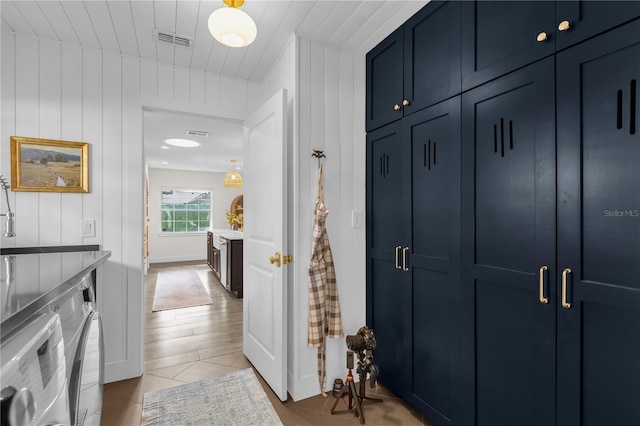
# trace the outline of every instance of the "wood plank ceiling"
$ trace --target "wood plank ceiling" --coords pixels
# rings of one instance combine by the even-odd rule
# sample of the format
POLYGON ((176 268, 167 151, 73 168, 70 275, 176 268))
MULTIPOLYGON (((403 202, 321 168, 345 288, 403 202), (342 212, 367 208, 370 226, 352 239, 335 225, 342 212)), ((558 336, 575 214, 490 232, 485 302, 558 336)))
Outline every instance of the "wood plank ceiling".
POLYGON ((0 11, 2 30, 119 53, 125 55, 255 82, 260 82, 281 53, 294 32, 305 39, 316 40, 354 53, 365 53, 422 7, 427 1, 365 0, 247 0, 242 9, 254 19, 258 28, 258 36, 253 44, 245 48, 228 48, 215 41, 208 31, 207 20, 213 10, 226 6, 218 0, 1 0, 0 11), (194 38, 193 47, 186 47, 155 41, 154 29, 194 38))

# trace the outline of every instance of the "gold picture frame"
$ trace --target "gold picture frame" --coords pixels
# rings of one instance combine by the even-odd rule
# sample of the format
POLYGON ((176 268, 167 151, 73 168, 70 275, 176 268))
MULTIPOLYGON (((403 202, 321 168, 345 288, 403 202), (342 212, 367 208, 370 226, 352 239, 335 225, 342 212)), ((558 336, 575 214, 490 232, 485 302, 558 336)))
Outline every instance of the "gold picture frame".
POLYGON ((17 191, 77 193, 89 193, 89 144, 84 142, 73 142, 25 137, 11 136, 11 190, 17 191))

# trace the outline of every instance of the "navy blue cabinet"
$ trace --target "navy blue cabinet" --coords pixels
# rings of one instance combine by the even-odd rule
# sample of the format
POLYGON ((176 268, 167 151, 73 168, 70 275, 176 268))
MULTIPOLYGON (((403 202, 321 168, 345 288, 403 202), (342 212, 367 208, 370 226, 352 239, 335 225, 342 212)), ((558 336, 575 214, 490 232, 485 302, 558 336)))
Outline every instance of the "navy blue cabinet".
POLYGON ((372 130, 456 95, 460 92, 460 2, 433 1, 428 4, 391 35, 368 53, 366 60, 367 84, 367 109, 366 126, 368 132, 372 130))
POLYGON ((611 29, 622 24, 640 17, 640 1, 602 1, 582 0, 580 1, 557 1, 556 6, 556 18, 554 31, 556 35, 556 50, 561 50, 611 29))
POLYGON ((462 2, 462 89, 466 90, 550 55, 554 53, 555 48, 551 40, 554 23, 555 2, 531 1, 474 1, 462 2))
POLYGON ((463 322, 466 381, 465 399, 473 416, 461 424, 493 425, 549 425, 555 422, 555 307, 553 274, 555 270, 555 147, 554 58, 548 58, 462 95, 462 154, 463 184, 462 198, 463 322))
POLYGON ((383 366, 378 379, 389 389, 398 395, 404 395, 404 367, 407 361, 407 333, 404 315, 407 309, 406 303, 410 298, 408 282, 406 247, 409 243, 408 237, 409 223, 406 219, 406 202, 409 186, 406 173, 409 165, 405 163, 401 123, 396 122, 367 134, 367 316, 367 325, 373 329, 376 335, 377 345, 375 356, 377 364, 383 366))
POLYGON ((456 413, 457 368, 459 364, 460 248, 460 97, 455 97, 367 134, 367 269, 368 299, 367 322, 375 331, 378 343, 375 355, 377 363, 382 366, 379 379, 383 385, 404 398, 440 424, 449 424, 456 413))
POLYGON ((462 2, 462 89, 466 90, 527 65, 561 50, 640 16, 640 2, 634 1, 485 1, 480 0, 473 2, 462 2))
POLYGON ((366 130, 370 131, 396 120, 402 118, 403 84, 403 32, 402 27, 395 31, 382 42, 368 53, 366 59, 366 130))
POLYGON ((558 129, 557 133, 558 191, 558 258, 555 279, 560 284, 555 294, 558 312, 557 335, 558 425, 640 425, 640 236, 640 87, 640 20, 560 53, 557 58, 557 99, 558 129))
MULTIPOLYGON (((402 96, 412 96, 392 115, 367 127, 367 322, 379 337, 375 357, 381 369, 380 382, 439 425, 640 425, 640 186, 640 2, 481 2, 457 2, 461 15, 461 84, 440 80, 416 82, 430 63, 426 57, 414 61, 413 86, 407 84, 407 57, 418 54, 418 36, 412 36, 414 45, 408 50, 407 29, 421 20, 414 17, 392 35, 402 48, 402 96)), ((381 51, 375 50, 367 57, 367 103, 372 101, 371 61, 381 51)), ((433 46, 446 46, 451 40, 434 32, 427 37, 433 46)), ((456 64, 448 58, 438 73, 456 64)), ((448 10, 434 3, 432 12, 448 10)))
POLYGON ((411 235, 408 251, 409 297, 403 304, 406 335, 405 370, 406 400, 439 425, 454 424, 461 411, 458 403, 460 352, 459 328, 460 312, 460 97, 458 96, 418 112, 402 120, 405 143, 404 151, 410 177, 410 198, 403 200, 410 213, 411 235))

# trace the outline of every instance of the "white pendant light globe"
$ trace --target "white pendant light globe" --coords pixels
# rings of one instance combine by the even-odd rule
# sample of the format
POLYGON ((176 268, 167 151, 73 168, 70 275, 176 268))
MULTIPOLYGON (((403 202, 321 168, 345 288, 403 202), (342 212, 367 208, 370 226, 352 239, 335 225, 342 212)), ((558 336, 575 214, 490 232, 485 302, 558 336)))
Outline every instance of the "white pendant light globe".
POLYGON ((243 11, 233 7, 223 7, 214 11, 210 16, 208 22, 208 27, 210 32, 216 40, 225 45, 231 47, 243 47, 247 46, 253 42, 257 35, 257 28, 251 17, 243 11))

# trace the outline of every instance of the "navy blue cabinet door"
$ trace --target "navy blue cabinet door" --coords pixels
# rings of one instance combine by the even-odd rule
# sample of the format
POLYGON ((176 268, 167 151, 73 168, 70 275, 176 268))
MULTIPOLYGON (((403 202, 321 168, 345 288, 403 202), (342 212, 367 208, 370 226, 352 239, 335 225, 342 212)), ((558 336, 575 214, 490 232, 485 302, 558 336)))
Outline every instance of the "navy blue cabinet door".
POLYGON ((459 331, 460 251, 460 97, 456 97, 423 110, 403 119, 403 134, 410 144, 407 161, 411 166, 411 197, 410 201, 411 215, 410 274, 411 296, 404 306, 408 308, 407 322, 410 347, 405 363, 407 370, 407 401, 438 425, 454 424, 459 411, 457 405, 457 382, 460 349, 458 345, 459 331))
POLYGON ((634 19, 640 18, 640 1, 601 1, 583 0, 581 1, 557 1, 556 6, 556 49, 560 50, 634 19))
POLYGON ((555 3, 546 1, 464 1, 462 5, 462 89, 467 90, 495 78, 554 53, 555 3))
POLYGON ((402 107, 403 95, 403 29, 401 26, 366 55, 366 130, 370 131, 403 117, 402 107))
POLYGON ((433 1, 428 4, 367 54, 366 61, 367 84, 366 129, 370 131, 456 95, 460 92, 461 71, 460 64, 460 2, 433 1))
POLYGON ((404 85, 403 112, 405 116, 449 98, 460 93, 461 82, 460 57, 460 2, 456 1, 447 2, 433 1, 417 13, 404 24, 404 85))
POLYGON ((557 58, 558 146, 558 266, 554 274, 560 285, 555 296, 560 302, 558 306, 558 425, 640 425, 640 127, 640 21, 636 21, 560 53, 557 58), (567 301, 562 304, 563 292, 567 301))
POLYGON ((462 95, 462 257, 463 261, 462 286, 464 333, 462 375, 465 379, 461 399, 471 406, 466 412, 476 414, 460 424, 497 425, 549 425, 555 422, 555 176, 554 59, 548 58, 462 95))
POLYGON ((408 357, 405 326, 405 313, 409 307, 405 304, 410 299, 408 280, 406 247, 408 247, 408 231, 410 224, 408 219, 407 200, 409 184, 407 177, 408 166, 404 163, 401 123, 396 122, 372 132, 367 133, 367 325, 374 330, 377 341, 377 347, 374 353, 376 363, 380 366, 379 382, 399 396, 404 396, 404 371, 408 357))

